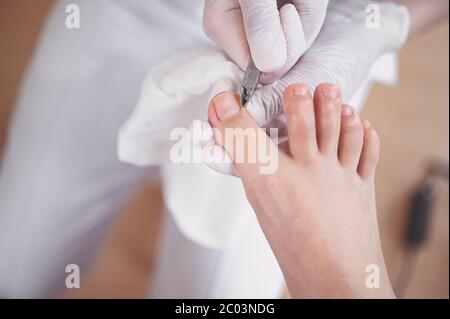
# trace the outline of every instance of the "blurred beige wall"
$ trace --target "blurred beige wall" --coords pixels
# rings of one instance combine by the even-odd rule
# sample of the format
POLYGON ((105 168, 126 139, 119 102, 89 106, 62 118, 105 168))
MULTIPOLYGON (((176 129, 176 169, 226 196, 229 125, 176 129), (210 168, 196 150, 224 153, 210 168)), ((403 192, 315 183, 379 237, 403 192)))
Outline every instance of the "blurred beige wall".
MULTIPOLYGON (((425 174, 429 164, 435 160, 448 166, 449 157, 449 33, 448 21, 408 42, 400 52, 399 60, 400 64, 399 83, 396 87, 374 86, 362 114, 368 118, 380 135, 381 143, 381 155, 376 180, 377 204, 383 248, 390 275, 394 282, 398 277, 401 265, 404 259, 403 241, 406 219, 411 198, 425 174)), ((449 298, 449 229, 448 182, 438 183, 436 200, 431 213, 431 219, 429 239, 415 257, 407 262, 411 272, 411 281, 403 296, 412 298, 429 297, 449 298)))
POLYGON ((0 0, 0 155, 5 139, 5 133, 10 112, 15 99, 19 82, 33 49, 42 24, 45 19, 46 14, 53 0, 0 0))

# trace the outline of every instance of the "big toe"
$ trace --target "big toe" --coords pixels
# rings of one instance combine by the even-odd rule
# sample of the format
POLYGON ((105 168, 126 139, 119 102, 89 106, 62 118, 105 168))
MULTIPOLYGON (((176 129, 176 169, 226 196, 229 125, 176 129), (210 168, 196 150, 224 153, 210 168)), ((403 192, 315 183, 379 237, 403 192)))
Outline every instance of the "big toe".
POLYGON ((277 168, 270 165, 278 163, 278 153, 276 147, 264 131, 260 129, 258 125, 255 121, 245 110, 240 107, 238 96, 232 92, 223 92, 214 97, 211 102, 208 111, 208 115, 209 121, 214 129, 214 136, 216 143, 223 147, 232 159, 238 174, 244 179, 249 180, 258 180, 258 175, 262 172, 270 171, 277 168))

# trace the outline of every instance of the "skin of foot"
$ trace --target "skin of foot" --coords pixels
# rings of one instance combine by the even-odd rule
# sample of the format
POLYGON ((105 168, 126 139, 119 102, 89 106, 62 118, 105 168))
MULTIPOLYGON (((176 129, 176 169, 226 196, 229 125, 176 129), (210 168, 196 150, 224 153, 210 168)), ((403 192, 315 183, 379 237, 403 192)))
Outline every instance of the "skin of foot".
MULTIPOLYGON (((298 84, 288 87, 284 93, 283 106, 287 121, 288 141, 279 147, 274 147, 278 161, 277 168, 272 174, 261 174, 262 161, 235 161, 239 150, 245 153, 259 152, 260 146, 273 143, 244 109, 240 107, 235 93, 225 92, 218 95, 211 101, 208 111, 209 120, 214 129, 217 143, 221 144, 233 159, 236 170, 241 178, 249 201, 254 209, 261 227, 281 267, 292 297, 297 298, 394 298, 382 253, 377 222, 374 188, 374 177, 379 154, 379 140, 377 134, 367 121, 362 121, 352 107, 341 103, 341 94, 339 88, 332 84, 323 84, 317 87, 313 96, 305 85, 298 84), (248 129, 257 131, 258 140, 252 141, 247 137, 233 137, 234 143, 226 143, 226 129, 248 129)), ((247 153, 242 158, 250 158, 247 153)))

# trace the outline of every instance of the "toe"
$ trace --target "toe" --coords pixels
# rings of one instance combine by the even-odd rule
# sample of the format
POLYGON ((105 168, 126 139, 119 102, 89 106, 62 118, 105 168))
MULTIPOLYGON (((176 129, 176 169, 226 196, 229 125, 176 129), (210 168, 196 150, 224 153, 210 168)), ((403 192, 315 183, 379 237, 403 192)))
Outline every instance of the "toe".
POLYGON ((358 115, 352 107, 348 105, 343 105, 342 107, 341 128, 340 130, 338 156, 342 166, 346 167, 356 172, 363 145, 363 135, 364 137, 363 127, 360 119, 358 115))
POLYGON ((299 84, 288 86, 284 94, 283 103, 284 112, 286 117, 288 131, 290 152, 295 159, 307 161, 311 159, 313 155, 317 154, 318 149, 316 135, 314 108, 313 100, 309 90, 305 85, 299 84))
POLYGON ((340 126, 341 110, 341 94, 339 89, 336 85, 330 84, 320 84, 315 91, 314 99, 316 122, 316 131, 319 150, 325 154, 332 154, 337 156, 340 126))
POLYGON ((217 144, 221 146, 229 155, 234 164, 237 174, 250 183, 259 183, 261 176, 259 175, 276 174, 278 167, 278 148, 247 112, 240 107, 238 96, 231 92, 224 92, 215 96, 210 103, 208 111, 209 121, 214 129, 214 138, 217 144))
POLYGON ((358 172, 363 179, 373 178, 375 174, 376 167, 378 162, 380 149, 380 144, 378 136, 374 129, 371 127, 369 122, 365 120, 362 121, 364 131, 363 146, 359 163, 358 168, 358 172))

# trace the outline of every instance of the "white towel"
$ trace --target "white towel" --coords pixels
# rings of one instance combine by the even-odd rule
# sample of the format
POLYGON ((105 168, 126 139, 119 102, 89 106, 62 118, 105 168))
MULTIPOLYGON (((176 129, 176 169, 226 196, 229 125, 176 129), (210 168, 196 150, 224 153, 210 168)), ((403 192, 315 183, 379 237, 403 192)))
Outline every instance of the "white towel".
MULTIPOLYGON (((170 156, 178 140, 171 140, 171 134, 175 128, 184 128, 187 132, 195 121, 207 121, 207 109, 210 98, 220 91, 236 90, 244 73, 231 62, 220 50, 207 48, 174 56, 150 71, 143 86, 137 107, 120 130, 118 142, 118 153, 121 161, 140 166, 158 165, 162 167, 163 191, 166 204, 180 230, 190 239, 202 245, 213 248, 224 248, 233 241, 245 219, 251 218, 252 210, 245 198, 245 193, 239 179, 215 172, 203 164, 176 164, 170 156)), ((386 55, 375 64, 367 81, 363 83, 351 102, 357 108, 361 107, 369 91, 372 82, 377 81, 393 84, 396 79, 396 60, 394 55, 386 55)), ((181 148, 182 152, 199 155, 200 150, 185 138, 181 148)))
MULTIPOLYGON (((238 178, 218 173, 201 164, 176 164, 171 162, 170 152, 176 141, 169 139, 174 128, 183 128, 188 132, 194 120, 207 120, 207 112, 210 90, 216 83, 239 83, 243 74, 221 51, 209 48, 174 56, 152 70, 145 81, 137 107, 120 130, 118 142, 118 153, 121 161, 140 166, 157 165, 162 167, 164 199, 169 211, 173 214, 176 223, 187 237, 203 245, 213 248, 222 248, 233 241, 234 236, 245 219, 250 218, 253 212, 245 197, 244 190, 238 178)), ((193 144, 185 140, 184 149, 191 152, 193 144)), ((225 86, 222 90, 231 90, 230 86, 225 86)))

